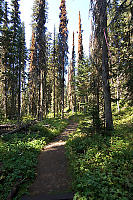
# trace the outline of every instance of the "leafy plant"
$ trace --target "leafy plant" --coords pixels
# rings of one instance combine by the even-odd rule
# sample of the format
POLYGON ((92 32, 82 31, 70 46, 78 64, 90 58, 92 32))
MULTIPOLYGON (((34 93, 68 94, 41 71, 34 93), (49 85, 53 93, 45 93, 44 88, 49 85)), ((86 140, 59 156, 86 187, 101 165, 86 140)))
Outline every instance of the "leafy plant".
POLYGON ((68 122, 67 120, 53 119, 47 119, 43 121, 42 121, 31 127, 27 133, 21 132, 15 133, 17 134, 7 135, 3 136, 0 140, 0 199, 4 200, 8 198, 7 197, 9 193, 16 183, 21 182, 23 183, 20 186, 19 192, 16 198, 15 197, 16 200, 21 198, 22 194, 26 193, 28 191, 28 187, 30 183, 34 180, 36 174, 37 158, 42 148, 58 134, 65 128, 68 122))
POLYGON ((133 161, 133 139, 132 113, 132 109, 126 108, 121 113, 117 113, 114 115, 115 123, 115 129, 112 134, 112 136, 103 135, 99 133, 94 134, 90 134, 89 126, 89 122, 87 117, 81 120, 79 126, 77 130, 69 139, 67 143, 67 154, 70 162, 70 166, 72 171, 73 177, 73 188, 75 192, 74 200, 96 200, 94 199, 103 200, 114 200, 118 199, 127 200, 131 200, 133 197, 133 161))

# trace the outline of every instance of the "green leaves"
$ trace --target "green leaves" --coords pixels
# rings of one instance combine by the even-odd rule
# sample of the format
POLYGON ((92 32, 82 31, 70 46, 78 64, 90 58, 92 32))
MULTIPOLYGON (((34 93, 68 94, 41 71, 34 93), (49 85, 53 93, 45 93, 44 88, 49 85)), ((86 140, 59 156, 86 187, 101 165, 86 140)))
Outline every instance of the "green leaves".
POLYGON ((38 155, 43 147, 52 139, 63 130, 67 124, 67 120, 62 120, 55 118, 57 119, 47 119, 31 127, 30 128, 28 133, 24 133, 20 132, 15 134, 5 136, 1 139, 0 140, 0 199, 5 200, 10 192, 12 187, 18 182, 24 180, 24 182, 20 187, 19 193, 17 197, 15 198, 17 199, 21 198, 22 194, 26 193, 28 186, 33 180, 35 177, 36 168, 37 164, 37 159, 38 155), (47 129, 45 125, 49 125, 47 129))
POLYGON ((122 115, 123 116, 119 115, 119 119, 115 116, 118 121, 116 129, 112 134, 112 136, 106 136, 98 134, 93 135, 89 134, 89 128, 88 133, 84 134, 84 130, 88 124, 83 122, 85 119, 81 121, 78 131, 74 134, 71 137, 67 143, 67 152, 70 162, 71 167, 73 174, 73 188, 76 193, 74 199, 76 200, 87 199, 110 200, 123 199, 127 200, 133 198, 132 194, 133 186, 133 170, 132 172, 133 164, 133 156, 132 151, 133 153, 132 143, 133 143, 131 139, 133 134, 130 116, 126 122, 126 125, 122 126, 124 119, 131 111, 131 109, 126 109, 122 115), (80 125, 83 123, 84 127, 80 125))

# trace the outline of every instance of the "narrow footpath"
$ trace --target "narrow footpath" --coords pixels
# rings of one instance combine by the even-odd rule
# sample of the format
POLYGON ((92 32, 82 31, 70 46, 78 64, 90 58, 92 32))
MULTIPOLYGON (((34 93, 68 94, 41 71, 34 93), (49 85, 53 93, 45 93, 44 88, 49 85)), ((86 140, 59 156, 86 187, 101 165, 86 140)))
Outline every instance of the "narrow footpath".
POLYGON ((63 132, 52 142, 46 146, 44 148, 40 154, 38 162, 37 171, 37 176, 34 183, 33 183, 29 189, 30 195, 31 196, 25 196, 21 199, 23 200, 64 200, 62 199, 68 200, 73 199, 73 196, 71 186, 71 178, 68 172, 68 165, 65 153, 65 145, 69 134, 76 130, 78 124, 73 122, 66 128, 64 132, 63 132))

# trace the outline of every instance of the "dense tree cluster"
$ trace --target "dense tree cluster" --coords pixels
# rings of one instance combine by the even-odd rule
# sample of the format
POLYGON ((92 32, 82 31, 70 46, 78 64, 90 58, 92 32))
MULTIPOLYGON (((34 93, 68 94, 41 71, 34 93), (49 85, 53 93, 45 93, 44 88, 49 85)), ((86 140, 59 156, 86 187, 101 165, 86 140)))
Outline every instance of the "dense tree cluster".
POLYGON ((45 25, 46 21, 46 1, 44 0, 36 0, 34 1, 33 14, 33 25, 32 40, 31 47, 30 62, 29 85, 30 95, 31 101, 29 105, 29 113, 36 117, 40 120, 42 120, 44 114, 45 116, 46 114, 46 76, 47 72, 46 59, 46 29, 45 25))
POLYGON ((132 1, 128 0, 119 1, 115 0, 110 1, 102 0, 90 1, 90 14, 92 22, 92 31, 90 39, 90 49, 89 56, 85 55, 83 46, 82 23, 82 18, 81 14, 77 15, 77 21, 79 17, 78 41, 75 41, 75 35, 73 31, 73 39, 70 63, 68 63, 68 34, 67 23, 68 25, 66 2, 65 0, 61 0, 59 17, 60 21, 58 33, 53 26, 54 34, 52 39, 52 34, 47 32, 46 23, 48 17, 47 0, 34 0, 31 44, 29 56, 29 65, 28 78, 26 78, 26 66, 27 54, 25 40, 24 24, 20 21, 19 0, 12 0, 11 9, 9 13, 9 6, 5 0, 0 2, 0 85, 1 89, 0 94, 0 113, 1 117, 20 119, 21 116, 30 115, 41 120, 49 114, 47 113, 53 113, 54 117, 59 116, 64 117, 64 109, 67 108, 73 112, 87 112, 91 113, 93 124, 96 130, 103 126, 108 130, 113 129, 112 109, 111 106, 116 107, 119 111, 125 102, 132 105, 133 93, 133 86, 132 82, 133 76, 133 72, 131 67, 132 55, 132 28, 133 12, 132 1), (75 52, 75 46, 76 42, 78 46, 78 52, 75 52), (66 82, 66 70, 68 73, 66 82))
POLYGON ((95 85, 98 90, 96 93, 98 98, 96 104, 99 105, 98 108, 97 113, 101 113, 101 118, 103 112, 106 123, 106 128, 111 129, 113 128, 111 104, 114 105, 116 104, 119 112, 121 106, 126 102, 132 103, 132 94, 131 90, 132 84, 132 79, 131 56, 131 51, 130 47, 131 43, 132 27, 131 28, 132 14, 132 2, 127 0, 123 1, 116 1, 118 0, 110 1, 104 1, 99 0, 95 1, 91 1, 91 8, 90 10, 93 18, 92 25, 91 48, 91 66, 93 67, 93 71, 95 71, 94 76, 97 76, 98 80, 98 87, 95 85), (103 88, 103 94, 99 91, 103 88), (102 97, 102 96, 104 97, 104 102, 102 97), (104 110, 102 113, 103 108, 104 106, 104 110), (100 106, 102 108, 99 110, 100 106))
POLYGON ((8 3, 5 1, 1 1, 1 8, 0 14, 1 12, 1 16, 0 35, 1 33, 0 42, 0 88, 1 86, 0 100, 1 104, 0 105, 0 113, 6 117, 11 119, 16 118, 20 118, 23 111, 24 113, 22 102, 23 95, 22 92, 25 88, 25 72, 26 62, 27 52, 25 40, 25 32, 24 23, 22 23, 20 19, 19 2, 18 0, 12 0, 11 3, 11 12, 9 12, 9 10, 8 3))

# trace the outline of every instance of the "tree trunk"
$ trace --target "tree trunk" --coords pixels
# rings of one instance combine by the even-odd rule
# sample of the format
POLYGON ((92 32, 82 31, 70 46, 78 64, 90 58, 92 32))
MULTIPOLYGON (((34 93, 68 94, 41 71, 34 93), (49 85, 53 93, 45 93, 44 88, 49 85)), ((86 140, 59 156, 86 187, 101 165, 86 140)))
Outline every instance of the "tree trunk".
POLYGON ((62 98, 61 103, 62 101, 61 115, 62 120, 64 117, 64 54, 63 52, 63 56, 62 69, 62 89, 61 87, 62 93, 62 98))
POLYGON ((41 69, 40 72, 40 106, 39 119, 42 120, 43 118, 43 73, 41 69))
POLYGON ((53 104, 54 110, 54 119, 55 117, 55 86, 56 88, 55 83, 55 55, 56 51, 55 46, 55 26, 54 29, 54 101, 53 102, 54 106, 53 104))
POLYGON ((15 105, 15 90, 14 77, 15 71, 14 62, 13 65, 13 79, 11 81, 11 103, 10 114, 10 118, 13 119, 15 118, 15 114, 16 110, 15 105))
POLYGON ((104 34, 104 30, 107 36, 107 13, 106 8, 107 4, 106 0, 103 0, 102 9, 101 8, 102 12, 102 21, 103 25, 102 28, 103 38, 102 55, 102 72, 103 88, 104 95, 105 107, 105 112, 106 128, 108 130, 112 130, 113 128, 112 109, 111 111, 111 96, 110 92, 109 77, 108 60, 108 50, 105 37, 104 34))
POLYGON ((18 79, 19 77, 18 84, 19 84, 18 87, 18 122, 20 120, 21 114, 21 60, 20 58, 19 67, 19 74, 18 79))
POLYGON ((42 81, 42 70, 39 70, 39 93, 38 106, 38 120, 42 120, 43 117, 42 116, 43 111, 42 113, 42 107, 43 95, 42 86, 43 88, 42 81))
MULTIPOLYGON (((8 107, 7 103, 8 103, 7 99, 8 101, 7 93, 8 95, 8 83, 6 75, 5 77, 5 86, 4 90, 5 94, 4 99, 4 108, 5 114, 5 118, 7 118, 8 114, 8 108, 7 110, 8 107)), ((6 58, 5 65, 5 75, 7 72, 7 60, 6 58)))
POLYGON ((100 119, 100 115, 99 117, 100 110, 99 106, 100 108, 99 103, 100 105, 99 100, 99 74, 97 70, 96 74, 97 73, 96 83, 97 81, 96 85, 97 83, 96 89, 96 93, 97 107, 97 113, 98 117, 97 115, 99 121, 100 119))
POLYGON ((118 113, 120 111, 119 100, 119 95, 120 97, 119 92, 119 78, 117 74, 117 107, 118 113))
POLYGON ((55 117, 55 65, 54 67, 54 119, 55 117))

